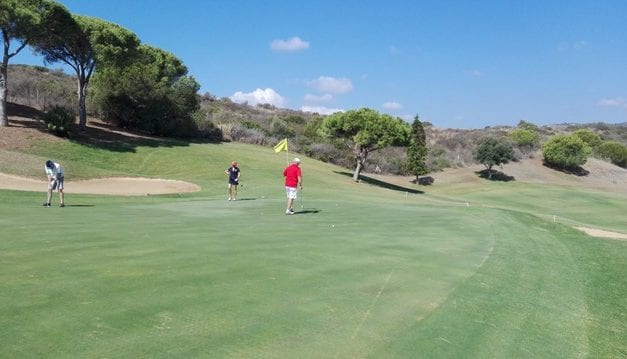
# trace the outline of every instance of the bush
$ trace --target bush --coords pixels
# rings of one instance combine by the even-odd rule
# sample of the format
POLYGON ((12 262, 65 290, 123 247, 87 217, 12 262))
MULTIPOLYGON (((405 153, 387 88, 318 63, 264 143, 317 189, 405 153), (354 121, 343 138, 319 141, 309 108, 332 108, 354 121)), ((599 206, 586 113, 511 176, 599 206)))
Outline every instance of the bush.
POLYGON ((529 151, 534 149, 538 144, 540 138, 538 132, 534 130, 518 128, 518 129, 513 130, 509 136, 519 147, 522 151, 529 151))
POLYGON ((597 157, 608 160, 612 163, 623 168, 627 168, 627 146, 615 141, 607 141, 599 145, 597 149, 597 157))
POLYGON ((600 136, 594 132, 587 129, 579 129, 573 133, 573 135, 577 136, 593 149, 597 147, 603 142, 600 136))
POLYGON ((572 168, 582 165, 587 161, 587 157, 591 154, 592 150, 590 146, 584 142, 581 138, 575 135, 557 135, 551 139, 544 145, 543 150, 544 159, 547 164, 561 168, 572 168))
POLYGON ((71 131, 72 127, 75 122, 76 117, 74 112, 70 109, 60 106, 53 106, 43 117, 43 121, 46 123, 48 130, 58 135, 63 136, 68 136, 71 131))

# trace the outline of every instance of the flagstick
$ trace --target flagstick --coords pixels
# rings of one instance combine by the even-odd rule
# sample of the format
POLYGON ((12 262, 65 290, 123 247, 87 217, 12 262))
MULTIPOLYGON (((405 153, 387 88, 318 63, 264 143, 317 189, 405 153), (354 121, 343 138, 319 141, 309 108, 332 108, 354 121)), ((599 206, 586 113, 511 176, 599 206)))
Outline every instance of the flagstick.
POLYGON ((287 137, 286 139, 286 160, 288 166, 289 164, 289 147, 287 137))

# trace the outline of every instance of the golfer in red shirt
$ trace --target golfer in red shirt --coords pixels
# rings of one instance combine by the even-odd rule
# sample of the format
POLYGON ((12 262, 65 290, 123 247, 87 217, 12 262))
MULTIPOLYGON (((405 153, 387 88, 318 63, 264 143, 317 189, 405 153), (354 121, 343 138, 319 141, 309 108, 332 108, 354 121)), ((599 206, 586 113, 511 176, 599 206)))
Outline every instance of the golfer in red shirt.
POLYGON ((302 192, 302 175, 300 167, 300 158, 294 158, 292 162, 289 166, 284 169, 283 174, 285 178, 285 186, 287 197, 287 207, 285 211, 286 215, 290 215, 294 214, 293 205, 294 200, 297 198, 297 190, 299 187, 302 192))

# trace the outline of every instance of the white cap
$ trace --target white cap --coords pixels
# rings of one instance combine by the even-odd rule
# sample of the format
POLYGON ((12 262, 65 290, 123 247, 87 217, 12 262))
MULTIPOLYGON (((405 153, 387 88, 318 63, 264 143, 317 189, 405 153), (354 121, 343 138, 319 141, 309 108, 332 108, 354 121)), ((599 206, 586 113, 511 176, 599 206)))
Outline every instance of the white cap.
POLYGON ((297 157, 293 159, 293 162, 295 163, 299 163, 302 161, 297 157))

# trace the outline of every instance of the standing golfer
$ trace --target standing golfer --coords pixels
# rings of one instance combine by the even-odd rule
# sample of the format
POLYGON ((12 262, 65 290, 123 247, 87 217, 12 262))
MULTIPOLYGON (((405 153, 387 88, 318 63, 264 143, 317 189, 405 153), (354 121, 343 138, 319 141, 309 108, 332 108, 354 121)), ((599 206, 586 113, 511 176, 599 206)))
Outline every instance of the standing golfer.
POLYGON ((289 166, 284 169, 283 174, 285 178, 285 186, 287 197, 287 205, 285 213, 288 215, 294 214, 293 205, 294 200, 297 198, 297 191, 299 187, 302 192, 302 175, 300 167, 300 158, 294 158, 292 162, 289 166))
POLYGON ((65 207, 64 202, 64 173, 62 168, 60 164, 56 163, 51 160, 47 160, 45 164, 45 172, 48 178, 48 182, 47 199, 43 206, 50 207, 52 192, 56 189, 58 190, 60 197, 60 207, 65 207))
POLYGON ((231 166, 224 172, 229 176, 228 183, 228 196, 229 194, 228 200, 233 201, 237 200, 237 190, 239 183, 240 176, 241 172, 236 161, 232 161, 231 166))

